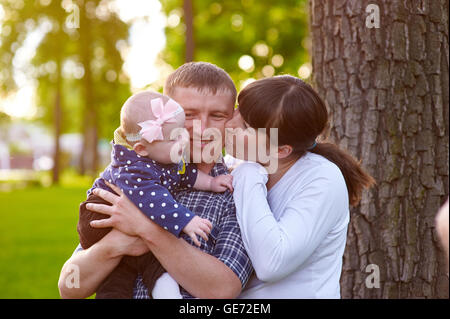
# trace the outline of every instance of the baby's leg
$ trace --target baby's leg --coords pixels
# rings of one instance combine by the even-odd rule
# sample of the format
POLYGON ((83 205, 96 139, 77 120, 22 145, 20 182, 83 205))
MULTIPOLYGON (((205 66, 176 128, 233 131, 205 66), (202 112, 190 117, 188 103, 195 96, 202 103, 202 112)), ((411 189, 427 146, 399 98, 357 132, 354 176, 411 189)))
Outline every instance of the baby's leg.
POLYGON ((88 197, 87 200, 80 204, 79 211, 79 220, 77 225, 77 229, 81 245, 85 250, 97 242, 107 234, 113 228, 94 228, 90 226, 90 222, 94 220, 109 218, 109 216, 104 214, 93 212, 86 208, 87 203, 102 204, 111 206, 111 204, 107 202, 103 199, 91 193, 88 197))
POLYGON ((181 299, 180 290, 178 285, 176 281, 171 278, 170 276, 161 265, 154 255, 150 252, 140 257, 139 263, 142 267, 142 273, 144 284, 147 286, 149 293, 153 299, 181 299))
POLYGON ((137 276, 138 271, 137 266, 137 257, 128 256, 124 256, 119 264, 111 273, 102 283, 98 289, 96 293, 96 299, 133 299, 133 290, 137 276))
POLYGON ((178 283, 166 272, 158 278, 151 293, 154 300, 155 299, 182 299, 178 283))

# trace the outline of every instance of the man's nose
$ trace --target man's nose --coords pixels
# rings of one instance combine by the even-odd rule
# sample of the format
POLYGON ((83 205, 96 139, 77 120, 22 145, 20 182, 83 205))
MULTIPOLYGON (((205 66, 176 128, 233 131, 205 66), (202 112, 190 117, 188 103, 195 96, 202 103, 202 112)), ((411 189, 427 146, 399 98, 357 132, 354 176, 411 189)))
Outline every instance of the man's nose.
POLYGON ((196 135, 200 134, 200 136, 196 136, 201 139, 201 135, 203 135, 203 133, 209 126, 209 120, 207 116, 202 116, 193 121, 194 129, 194 135, 196 135))

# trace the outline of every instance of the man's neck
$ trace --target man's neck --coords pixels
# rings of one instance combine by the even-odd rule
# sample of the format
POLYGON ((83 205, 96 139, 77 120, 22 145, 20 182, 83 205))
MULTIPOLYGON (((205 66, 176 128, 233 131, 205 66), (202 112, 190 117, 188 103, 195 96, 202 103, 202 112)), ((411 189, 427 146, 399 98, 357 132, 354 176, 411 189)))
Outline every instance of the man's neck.
POLYGON ((215 164, 215 162, 211 163, 198 163, 196 164, 198 169, 203 172, 207 174, 211 173, 210 172, 213 168, 215 164))

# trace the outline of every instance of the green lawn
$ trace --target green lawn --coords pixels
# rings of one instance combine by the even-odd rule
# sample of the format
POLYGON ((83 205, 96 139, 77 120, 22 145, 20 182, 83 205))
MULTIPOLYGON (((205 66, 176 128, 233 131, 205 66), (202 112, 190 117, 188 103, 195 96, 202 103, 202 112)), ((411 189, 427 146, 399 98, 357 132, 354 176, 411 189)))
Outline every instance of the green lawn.
POLYGON ((79 203, 84 200, 87 188, 91 185, 88 179, 83 179, 69 185, 66 182, 64 186, 45 188, 36 187, 8 192, 0 192, 0 298, 59 298, 57 284, 60 271, 63 264, 70 257, 78 242, 76 227, 79 203))

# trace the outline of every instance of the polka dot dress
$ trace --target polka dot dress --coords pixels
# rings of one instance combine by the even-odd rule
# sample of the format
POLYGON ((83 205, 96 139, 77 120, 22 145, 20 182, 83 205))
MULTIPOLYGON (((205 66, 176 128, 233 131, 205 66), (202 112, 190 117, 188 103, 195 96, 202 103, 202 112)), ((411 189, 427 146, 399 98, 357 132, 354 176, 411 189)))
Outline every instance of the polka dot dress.
POLYGON ((94 183, 93 187, 88 192, 88 194, 96 187, 112 191, 105 183, 104 180, 108 181, 118 186, 137 207, 150 219, 174 235, 179 236, 181 231, 194 216, 192 212, 175 201, 172 195, 173 193, 182 189, 192 188, 195 183, 197 176, 197 170, 194 164, 186 164, 186 169, 184 174, 179 173, 177 164, 164 165, 148 158, 139 156, 132 150, 130 150, 123 146, 113 144, 113 149, 111 157, 111 163, 94 183))

